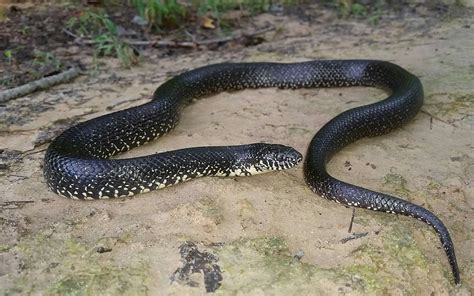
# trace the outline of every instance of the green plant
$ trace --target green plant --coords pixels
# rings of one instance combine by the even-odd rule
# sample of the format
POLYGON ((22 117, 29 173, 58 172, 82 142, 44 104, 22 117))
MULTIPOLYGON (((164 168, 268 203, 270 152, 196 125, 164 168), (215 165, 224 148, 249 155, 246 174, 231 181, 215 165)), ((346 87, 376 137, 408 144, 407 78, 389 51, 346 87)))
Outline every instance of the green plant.
POLYGON ((129 68, 132 64, 136 64, 138 62, 132 48, 115 36, 110 34, 103 34, 95 37, 96 45, 97 55, 102 56, 114 56, 118 58, 121 62, 122 66, 129 68))
POLYGON ((86 36, 93 36, 104 33, 108 33, 116 35, 116 25, 108 17, 105 13, 101 12, 96 12, 89 9, 81 12, 79 16, 70 18, 66 24, 67 28, 76 30, 75 31, 83 37, 86 36))
POLYGON ((135 8, 140 16, 145 19, 148 23, 150 28, 158 31, 165 27, 176 26, 179 20, 185 16, 186 10, 184 6, 180 4, 177 0, 132 0, 132 4, 135 8))
POLYGON ((24 25, 22 25, 20 29, 20 33, 23 35, 27 35, 29 33, 30 29, 28 26, 24 25))
POLYGON ((116 24, 104 13, 100 12, 95 12, 90 10, 86 10, 77 17, 74 17, 68 20, 67 25, 68 29, 73 30, 83 37, 88 37, 93 39, 95 47, 94 56, 110 56, 117 57, 120 61, 123 67, 129 68, 132 65, 138 63, 138 60, 130 46, 121 39, 118 33, 116 24))
POLYGON ((217 20, 217 27, 220 29, 225 29, 227 23, 223 17, 224 13, 231 10, 237 10, 246 11, 253 15, 254 15, 268 11, 272 5, 280 4, 284 6, 291 6, 303 2, 303 0, 234 0, 193 0, 191 4, 193 10, 199 15, 208 15, 217 20))
POLYGON ((8 65, 10 66, 12 65, 13 55, 11 50, 5 50, 4 53, 4 55, 7 60, 8 65))
POLYGON ((362 4, 358 3, 353 3, 351 6, 351 14, 355 16, 361 17, 367 15, 367 11, 366 7, 362 4))
POLYGON ((51 66, 54 70, 58 70, 60 69, 62 64, 60 60, 53 54, 49 52, 46 52, 38 50, 34 50, 33 54, 34 54, 33 66, 45 67, 49 67, 51 66))
POLYGON ((337 0, 335 4, 337 8, 339 15, 343 17, 347 17, 349 16, 351 12, 352 0, 337 0))
POLYGON ((379 11, 375 11, 377 12, 372 13, 368 18, 369 23, 374 26, 378 25, 381 16, 379 11))
MULTIPOLYGON (((203 1, 195 0, 192 5, 196 8, 198 14, 202 15, 210 12, 214 18, 220 18, 220 14, 233 9, 241 9, 248 10, 250 13, 255 14, 264 12, 268 10, 272 4, 272 0, 207 0, 203 1)), ((276 2, 281 2, 281 4, 289 5, 298 0, 283 0, 276 2)))
POLYGON ((61 60, 57 58, 53 53, 47 52, 35 49, 33 52, 32 69, 30 70, 33 77, 37 79, 42 77, 46 74, 50 73, 50 71, 54 72, 60 70, 62 66, 61 60))
POLYGON ((330 5, 336 8, 338 12, 341 17, 349 17, 362 18, 367 20, 369 24, 375 26, 379 23, 381 16, 381 12, 386 6, 385 1, 381 0, 374 0, 367 4, 363 4, 356 0, 326 0, 326 4, 330 5))
MULTIPOLYGON (((255 14, 264 12, 268 11, 273 3, 269 0, 259 0, 255 1, 247 0, 242 0, 242 4, 244 8, 249 10, 252 14, 255 14)), ((284 5, 284 2, 280 3, 284 5)))
POLYGON ((304 0, 282 0, 282 4, 287 6, 291 6, 300 4, 304 2, 304 0))

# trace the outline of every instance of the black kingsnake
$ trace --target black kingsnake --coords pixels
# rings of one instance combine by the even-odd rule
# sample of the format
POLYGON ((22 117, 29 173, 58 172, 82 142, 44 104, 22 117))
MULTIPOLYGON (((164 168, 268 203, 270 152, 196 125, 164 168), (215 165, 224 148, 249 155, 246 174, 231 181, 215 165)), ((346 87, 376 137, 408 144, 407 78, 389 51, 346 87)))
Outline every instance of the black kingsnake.
POLYGON ((160 188, 201 176, 250 175, 256 173, 293 167, 302 159, 301 154, 290 147, 264 143, 237 146, 189 148, 136 158, 116 160, 107 158, 146 143, 166 133, 177 124, 180 111, 191 99, 223 91, 265 87, 296 88, 365 86, 389 89, 392 93, 387 99, 343 112, 331 120, 319 130, 310 143, 304 162, 304 174, 306 182, 312 190, 325 198, 347 205, 415 217, 433 227, 439 236, 453 272, 455 283, 460 283, 460 278, 453 244, 447 229, 439 218, 425 208, 395 197, 376 192, 337 180, 327 173, 326 164, 334 153, 360 138, 384 134, 404 124, 416 115, 423 102, 423 88, 419 79, 402 68, 389 62, 370 60, 329 60, 286 64, 278 63, 228 63, 205 66, 176 76, 159 87, 155 92, 151 101, 142 105, 95 118, 69 128, 53 141, 46 152, 44 174, 49 186, 54 192, 67 197, 81 199, 91 199, 127 196, 160 188))

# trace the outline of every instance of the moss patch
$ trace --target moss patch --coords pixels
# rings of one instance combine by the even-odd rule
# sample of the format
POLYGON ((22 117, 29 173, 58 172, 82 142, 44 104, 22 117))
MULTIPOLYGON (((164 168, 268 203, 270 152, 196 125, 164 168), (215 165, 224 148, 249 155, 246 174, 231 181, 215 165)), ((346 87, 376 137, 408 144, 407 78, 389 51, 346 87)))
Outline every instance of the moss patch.
POLYGON ((352 251, 350 255, 353 259, 354 264, 333 268, 324 268, 302 262, 297 257, 292 255, 285 241, 278 237, 270 237, 238 240, 220 247, 214 248, 214 252, 219 256, 219 264, 222 268, 224 281, 217 292, 224 294, 233 293, 254 294, 263 291, 267 294, 285 295, 304 294, 339 294, 344 293, 365 294, 382 294, 391 293, 403 295, 412 295, 420 293, 426 288, 416 284, 415 279, 426 278, 423 282, 427 283, 434 270, 442 270, 439 265, 431 264, 426 258, 416 244, 410 230, 397 224, 389 224, 390 229, 382 237, 382 245, 364 244, 352 251))
POLYGON ((19 255, 22 261, 23 269, 16 280, 15 288, 9 289, 13 293, 29 294, 34 291, 47 295, 110 295, 114 294, 127 295, 147 295, 147 265, 142 261, 138 261, 134 264, 127 266, 122 266, 108 256, 101 255, 93 245, 86 245, 73 238, 58 238, 45 233, 41 233, 33 237, 20 242, 14 249, 19 255), (35 277, 35 281, 27 280, 31 277, 35 277))
MULTIPOLYGON (((449 270, 438 262, 430 262, 416 243, 413 237, 412 231, 406 226, 393 222, 385 222, 384 231, 382 235, 382 245, 368 244, 364 244, 352 251, 352 255, 356 259, 354 264, 344 268, 344 271, 355 276, 359 280, 367 293, 395 293, 395 290, 404 292, 401 295, 415 295, 421 293, 425 289, 424 285, 429 282, 431 278, 441 278, 450 279, 450 275, 449 270)), ((449 288, 449 282, 447 279, 444 284, 449 288)))
POLYGON ((391 231, 385 234, 383 240, 385 252, 389 253, 391 257, 397 260, 401 265, 409 267, 415 266, 421 268, 427 273, 428 264, 427 259, 418 247, 409 228, 401 225, 397 223, 393 223, 391 231))
POLYGON ((390 189, 394 190, 396 194, 403 195, 408 195, 410 191, 406 188, 407 184, 407 181, 402 175, 394 173, 392 169, 391 168, 391 172, 384 177, 384 186, 388 186, 390 189))
POLYGON ((266 294, 277 295, 293 295, 297 293, 308 294, 330 294, 355 291, 361 290, 361 286, 353 283, 348 275, 341 273, 337 270, 325 269, 299 261, 298 256, 292 256, 284 240, 278 237, 267 237, 269 238, 245 239, 239 240, 215 249, 219 257, 224 279, 222 286, 217 292, 224 294, 234 293, 253 294, 265 291, 266 294))
POLYGON ((11 247, 5 244, 0 244, 0 253, 9 251, 11 247))

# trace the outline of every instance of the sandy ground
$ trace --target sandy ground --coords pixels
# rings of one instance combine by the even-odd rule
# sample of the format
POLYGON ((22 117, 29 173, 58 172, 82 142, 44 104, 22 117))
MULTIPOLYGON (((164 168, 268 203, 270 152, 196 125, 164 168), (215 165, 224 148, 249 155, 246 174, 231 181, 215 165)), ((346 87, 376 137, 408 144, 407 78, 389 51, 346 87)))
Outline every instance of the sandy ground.
MULTIPOLYGON (((122 70, 111 60, 105 73, 77 78, 74 82, 10 102, 3 109, 0 137, 3 165, 0 175, 0 290, 5 294, 137 295, 144 294, 203 295, 207 288, 219 294, 245 295, 343 294, 354 295, 381 294, 400 295, 469 295, 474 293, 474 150, 474 18, 466 15, 429 23, 423 19, 394 20, 392 24, 378 27, 347 21, 325 22, 324 18, 307 23, 291 17, 264 15, 260 21, 286 25, 275 32, 265 35, 268 41, 255 47, 214 52, 194 52, 166 58, 150 53, 140 67, 122 70), (59 127, 145 102, 159 84, 182 71, 220 61, 299 61, 325 58, 368 58, 389 60, 403 66, 420 77, 425 87, 426 101, 422 110, 411 123, 388 135, 359 141, 336 155, 330 164, 330 172, 341 179, 373 189, 400 196, 430 209, 444 221, 454 239, 463 285, 454 288, 448 263, 437 237, 430 227, 414 219, 356 209, 352 233, 348 233, 352 210, 322 199, 307 188, 302 177, 302 165, 288 171, 244 178, 205 178, 127 199, 86 202, 63 199, 47 189, 42 174, 43 145, 26 154, 39 141, 59 127)), ((264 141, 291 145, 303 153, 313 134, 328 120, 343 110, 379 100, 387 96, 383 91, 366 88, 344 89, 279 90, 268 89, 223 93, 196 101, 184 110, 181 122, 175 130, 160 140, 125 154, 129 157, 189 146, 238 144, 264 141)))

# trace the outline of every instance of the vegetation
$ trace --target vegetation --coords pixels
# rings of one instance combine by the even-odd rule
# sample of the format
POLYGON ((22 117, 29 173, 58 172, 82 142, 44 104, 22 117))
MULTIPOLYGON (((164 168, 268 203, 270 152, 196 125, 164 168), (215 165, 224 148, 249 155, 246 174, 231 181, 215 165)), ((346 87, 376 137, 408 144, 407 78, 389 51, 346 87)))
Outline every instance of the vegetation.
MULTIPOLYGON (((140 18, 147 32, 162 32, 163 30, 187 26, 191 22, 202 21, 205 29, 224 28, 232 27, 225 22, 225 13, 234 10, 244 11, 251 14, 256 14, 268 11, 279 6, 290 6, 300 4, 305 0, 168 0, 107 0, 104 6, 109 7, 114 5, 120 8, 119 4, 126 2, 136 12, 136 16, 140 18)), ((95 59, 101 56, 116 56, 124 67, 129 67, 138 62, 137 51, 121 37, 114 22, 102 9, 89 9, 84 11, 78 16, 71 18, 68 22, 67 27, 73 34, 77 34, 81 38, 87 38, 89 43, 93 43, 95 49, 94 54, 95 59)), ((341 17, 346 18, 350 17, 367 19, 372 25, 378 25, 382 9, 388 5, 386 0, 324 0, 325 5, 335 8, 341 17)), ((6 55, 6 59, 12 58, 6 55)))
MULTIPOLYGON (((143 21, 148 31, 159 32, 168 29, 183 26, 197 18, 201 18, 210 22, 205 28, 212 29, 216 27, 227 26, 223 18, 226 12, 233 10, 239 10, 252 14, 256 14, 268 11, 273 7, 280 6, 290 6, 303 3, 305 0, 190 0, 186 1, 172 0, 131 0, 127 1, 143 21), (215 21, 216 26, 211 23, 215 21)), ((82 37, 92 38, 95 47, 94 57, 105 56, 113 56, 118 58, 124 67, 129 67, 138 62, 136 52, 130 45, 123 41, 117 30, 117 26, 103 10, 86 10, 78 16, 71 18, 68 22, 67 28, 82 37)), ((381 14, 380 11, 385 4, 384 0, 363 1, 353 0, 325 0, 326 4, 337 9, 341 17, 347 17, 364 18, 374 25, 378 23, 381 14)), ((116 5, 118 0, 110 0, 105 4, 116 5)))
POLYGON ((100 11, 96 12, 91 10, 86 10, 77 17, 70 18, 67 24, 67 28, 74 31, 82 37, 88 37, 92 36, 95 47, 95 56, 114 56, 118 58, 123 66, 128 68, 139 61, 132 48, 121 39, 118 33, 117 26, 108 16, 105 12, 100 11))
POLYGON ((192 0, 188 1, 166 0, 131 0, 133 6, 137 11, 140 16, 148 22, 150 28, 156 31, 159 31, 164 28, 173 27, 177 26, 180 20, 188 16, 195 14, 201 16, 208 14, 212 17, 220 20, 222 14, 228 11, 237 9, 249 11, 252 14, 268 11, 272 5, 293 5, 303 2, 300 0, 282 0, 278 1, 266 0, 192 0))
POLYGON ((4 54, 4 56, 7 60, 8 65, 11 66, 12 64, 13 55, 11 50, 5 50, 3 54, 4 54))
POLYGON ((384 0, 361 1, 353 0, 326 0, 325 3, 333 8, 337 9, 339 16, 343 18, 347 18, 351 17, 359 19, 364 19, 368 21, 371 25, 377 25, 379 22, 382 10, 385 4, 386 4, 384 0))
POLYGON ((34 54, 33 66, 42 67, 48 67, 52 68, 57 71, 61 68, 61 62, 56 56, 49 52, 39 51, 41 50, 36 50, 35 49, 34 54))
POLYGON ((194 0, 193 2, 199 14, 204 14, 210 12, 214 17, 218 17, 220 13, 230 10, 235 9, 247 10, 253 14, 266 11, 268 10, 272 2, 268 0, 254 0, 256 1, 248 0, 242 0, 238 1, 234 0, 212 0, 200 1, 194 0))
POLYGON ((140 16, 148 22, 150 28, 158 31, 163 27, 170 27, 177 26, 178 22, 186 15, 186 11, 185 7, 176 0, 132 0, 132 4, 135 8, 140 16))
POLYGON ((36 79, 42 78, 45 73, 48 74, 60 71, 63 66, 63 62, 52 53, 45 51, 37 50, 33 50, 33 56, 31 72, 32 76, 36 79))
MULTIPOLYGON (((272 0, 192 0, 188 1, 168 0, 132 0, 128 1, 136 11, 137 15, 141 17, 147 25, 148 30, 158 32, 166 29, 179 27, 194 16, 212 18, 216 20, 219 28, 222 14, 230 10, 236 10, 236 9, 248 11, 254 14, 263 12, 269 10, 272 4, 272 0)), ((127 68, 139 62, 135 50, 126 42, 121 37, 118 31, 117 26, 104 10, 96 9, 88 9, 67 21, 67 28, 73 36, 77 35, 80 38, 85 39, 94 45, 94 61, 97 57, 104 56, 110 56, 117 57, 123 66, 127 68)), ((293 5, 302 2, 301 0, 279 0, 276 4, 287 5, 293 5)), ((115 0, 111 0, 105 4, 113 5, 117 4, 115 0)))

